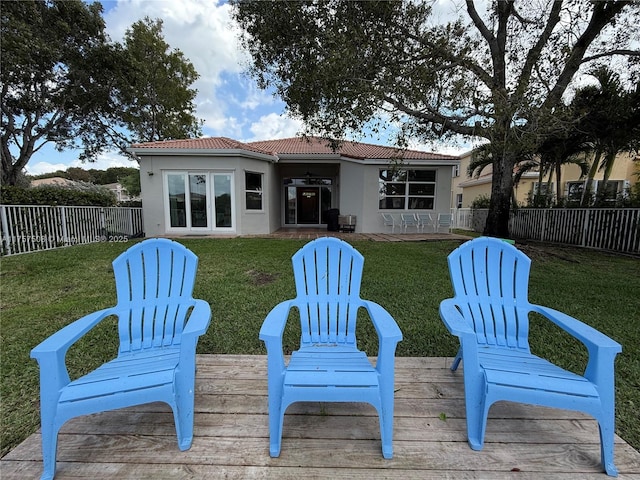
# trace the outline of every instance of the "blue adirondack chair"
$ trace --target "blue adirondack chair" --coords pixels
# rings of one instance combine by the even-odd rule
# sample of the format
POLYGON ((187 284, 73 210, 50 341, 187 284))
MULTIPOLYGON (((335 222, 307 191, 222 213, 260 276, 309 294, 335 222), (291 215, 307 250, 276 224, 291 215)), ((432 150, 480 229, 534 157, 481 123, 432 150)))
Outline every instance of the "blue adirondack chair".
POLYGON ((292 259, 297 295, 295 299, 282 302, 272 309, 263 323, 259 337, 265 342, 268 356, 268 382, 270 445, 270 456, 280 456, 282 431, 285 411, 291 403, 308 401, 329 402, 365 402, 374 406, 379 414, 383 458, 391 458, 393 453, 392 443, 394 396, 394 371, 395 349, 402 336, 400 329, 389 313, 379 304, 359 298, 364 257, 349 244, 336 238, 321 238, 308 243, 294 255, 292 259), (360 307, 366 310, 375 327, 379 340, 378 355, 375 367, 370 363, 365 352, 358 350, 356 342, 356 316, 360 307), (285 365, 282 337, 289 313, 292 309, 296 309, 301 322, 300 349, 292 353, 289 363, 285 365))
POLYGON ((42 342, 31 351, 31 357, 38 361, 40 369, 40 392, 42 443, 44 470, 41 479, 52 479, 55 474, 58 431, 65 422, 73 417, 157 401, 168 403, 173 410, 180 451, 189 449, 192 444, 194 413, 195 350, 199 336, 206 332, 211 316, 209 304, 202 300, 192 299, 192 293, 198 260, 196 255, 178 243, 165 239, 149 239, 133 246, 113 261, 118 301, 116 306, 92 313, 66 326, 42 342), (65 363, 65 356, 69 347, 100 322, 111 316, 118 317, 119 350, 117 357, 84 376, 71 381, 65 363))
POLYGON ((531 260, 510 243, 493 238, 481 237, 463 244, 449 255, 448 263, 455 296, 440 303, 440 315, 449 331, 459 337, 461 346, 450 369, 456 370, 461 360, 464 361, 464 379, 468 441, 473 450, 482 450, 488 411, 493 402, 503 400, 585 412, 593 416, 599 423, 602 465, 608 475, 617 476, 614 464, 614 359, 621 350, 620 345, 603 334, 578 320, 551 308, 528 303, 528 283, 531 260), (567 371, 531 353, 528 340, 529 326, 528 316, 532 312, 540 314, 583 343, 587 347, 589 358, 584 374, 580 375, 567 371))

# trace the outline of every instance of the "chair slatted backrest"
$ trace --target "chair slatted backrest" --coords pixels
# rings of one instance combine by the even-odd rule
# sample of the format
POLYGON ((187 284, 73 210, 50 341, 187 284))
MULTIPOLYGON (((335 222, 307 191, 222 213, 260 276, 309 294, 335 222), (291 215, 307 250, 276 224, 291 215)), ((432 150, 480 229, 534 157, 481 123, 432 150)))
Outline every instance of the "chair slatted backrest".
POLYGON ((452 225, 452 221, 453 219, 452 214, 440 213, 437 220, 438 222, 438 226, 449 227, 452 225))
POLYGON ((479 343, 521 349, 529 351, 528 336, 529 329, 528 310, 528 282, 531 261, 526 255, 513 246, 501 240, 487 237, 464 243, 449 255, 448 263, 456 299, 464 317, 472 323, 479 343))
POLYGON ((416 217, 421 224, 424 225, 432 225, 433 223, 433 219, 431 214, 427 213, 418 213, 417 212, 416 217))
POLYGON ((294 255, 292 259, 297 295, 296 301, 299 311, 302 332, 301 345, 328 344, 356 345, 355 333, 357 313, 360 297, 360 288, 364 259, 362 255, 349 244, 336 238, 321 238, 307 244, 294 255))
POLYGON ((197 256, 180 244, 166 239, 154 239, 144 241, 132 247, 113 261, 119 310, 122 312, 119 321, 120 352, 125 352, 162 346, 179 344, 185 321, 190 308, 198 261, 197 256))

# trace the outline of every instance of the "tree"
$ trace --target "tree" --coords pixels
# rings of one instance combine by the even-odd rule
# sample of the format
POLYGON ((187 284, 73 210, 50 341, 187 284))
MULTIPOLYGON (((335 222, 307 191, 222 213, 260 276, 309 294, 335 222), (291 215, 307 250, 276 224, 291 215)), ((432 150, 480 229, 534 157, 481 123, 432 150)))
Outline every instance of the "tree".
POLYGON ((133 143, 197 137, 201 135, 202 120, 196 119, 194 99, 198 91, 190 87, 199 76, 195 68, 179 49, 171 49, 162 36, 162 20, 145 19, 134 23, 126 32, 124 42, 124 63, 120 68, 120 73, 112 99, 114 107, 111 111, 96 112, 96 121, 101 127, 100 133, 88 141, 98 151, 103 148, 105 138, 123 154, 131 156, 126 150, 133 143))
POLYGON ((140 195, 141 193, 140 174, 138 170, 136 172, 126 176, 120 178, 119 180, 121 184, 132 198, 140 195))
MULTIPOLYGON (((514 165, 536 149, 553 126, 553 110, 560 105, 569 86, 582 65, 615 57, 639 55, 628 47, 636 30, 640 5, 629 2, 590 2, 583 0, 532 2, 497 1, 487 2, 487 12, 479 13, 473 0, 467 0, 456 21, 443 24, 432 16, 431 3, 407 1, 350 2, 337 0, 302 2, 259 2, 234 0, 234 17, 243 30, 242 42, 252 56, 251 72, 261 88, 272 88, 286 102, 291 113, 304 121, 310 131, 334 138, 343 138, 346 133, 358 131, 365 125, 377 129, 381 119, 400 124, 399 143, 410 136, 425 140, 458 135, 481 137, 488 140, 493 167, 491 203, 485 231, 487 235, 507 236, 514 165)), ((627 71, 637 74, 637 64, 632 64, 627 71)))
POLYGON ((179 50, 170 50, 162 35, 162 21, 147 19, 137 22, 127 31, 124 44, 112 43, 106 34, 101 5, 97 2, 89 5, 80 0, 25 0, 3 2, 1 11, 2 45, 1 65, 2 93, 2 131, 1 135, 2 183, 14 184, 33 154, 51 141, 59 151, 81 147, 80 159, 92 161, 101 151, 115 149, 128 156, 127 147, 132 143, 156 140, 194 137, 201 135, 201 122, 194 116, 196 90, 189 88, 199 76, 192 65, 179 50))
POLYGON ((2 121, 1 146, 2 170, 2 183, 13 185, 33 154, 49 142, 53 142, 60 151, 76 145, 76 139, 81 136, 87 113, 97 108, 105 100, 104 63, 109 61, 113 52, 107 41, 100 3, 86 4, 80 0, 54 1, 31 0, 15 2, 3 2, 1 12, 2 54, 0 58, 0 77, 2 81, 1 117, 2 121))
POLYGON ((581 205, 586 206, 592 203, 593 197, 592 187, 595 175, 598 170, 603 170, 603 180, 599 185, 595 198, 597 204, 603 200, 606 194, 607 184, 618 153, 637 151, 640 147, 640 89, 637 84, 633 89, 625 90, 618 74, 605 67, 594 68, 590 73, 597 80, 597 85, 589 85, 578 90, 572 103, 575 108, 587 113, 580 120, 578 128, 584 139, 593 152, 593 158, 582 193, 581 205))
MULTIPOLYGON (((555 123, 564 127, 549 133, 539 145, 535 152, 535 157, 539 158, 539 185, 542 185, 544 175, 548 173, 547 192, 551 191, 550 186, 555 172, 555 206, 561 206, 565 204, 562 193, 562 166, 568 164, 577 165, 580 169, 580 178, 586 176, 588 171, 588 164, 584 157, 590 150, 590 146, 580 126, 580 120, 584 118, 583 112, 577 111, 572 104, 566 107, 561 106, 554 111, 554 116, 559 117, 559 121, 555 123)), ((547 206, 544 196, 539 189, 533 200, 534 206, 547 206)))

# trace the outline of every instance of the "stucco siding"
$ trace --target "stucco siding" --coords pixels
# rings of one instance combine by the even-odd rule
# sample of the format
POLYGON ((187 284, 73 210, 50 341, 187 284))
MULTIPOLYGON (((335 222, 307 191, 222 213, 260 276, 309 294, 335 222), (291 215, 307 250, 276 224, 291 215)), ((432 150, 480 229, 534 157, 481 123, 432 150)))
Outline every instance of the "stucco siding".
MULTIPOLYGON (((270 187, 273 183, 274 171, 272 164, 264 161, 233 156, 224 157, 198 156, 162 156, 153 155, 140 157, 142 204, 146 236, 157 236, 180 233, 198 235, 265 233, 271 231, 273 209, 269 202, 273 195, 270 187), (232 226, 224 231, 214 228, 214 212, 209 211, 209 228, 189 229, 172 228, 167 223, 166 199, 167 194, 166 174, 176 172, 201 173, 228 173, 232 175, 232 226), (245 175, 246 171, 263 174, 263 210, 250 211, 246 209, 245 194, 245 175)), ((213 202, 208 198, 210 209, 213 202)))
MULTIPOLYGON (((385 168, 385 164, 373 165, 359 165, 344 161, 341 171, 340 187, 341 193, 340 211, 344 214, 354 214, 358 216, 357 220, 356 231, 364 233, 381 233, 386 231, 379 207, 379 170, 385 168)), ((436 189, 434 209, 426 212, 431 213, 449 213, 451 206, 451 165, 427 168, 436 170, 436 189)), ((383 211, 396 214, 405 213, 417 213, 422 210, 401 210, 395 211, 385 210, 383 211)), ((423 166, 415 166, 407 165, 407 168, 426 168, 423 166)))
POLYGON ((354 215, 357 217, 356 228, 355 232, 366 232, 366 217, 363 211, 363 197, 366 197, 366 192, 367 184, 365 174, 367 167, 349 162, 343 162, 340 169, 339 191, 340 191, 338 207, 341 215, 354 215))

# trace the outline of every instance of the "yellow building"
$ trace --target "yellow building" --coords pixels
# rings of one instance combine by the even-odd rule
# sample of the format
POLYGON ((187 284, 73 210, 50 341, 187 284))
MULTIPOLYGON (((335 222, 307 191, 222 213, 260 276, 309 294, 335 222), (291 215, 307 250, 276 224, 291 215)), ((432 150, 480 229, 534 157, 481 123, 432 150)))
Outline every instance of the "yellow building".
MULTIPOLYGON (((481 196, 490 197, 491 192, 492 170, 490 165, 486 167, 478 177, 468 177, 467 170, 474 151, 470 151, 460 156, 460 166, 458 171, 454 170, 454 176, 452 184, 452 205, 456 208, 469 208, 475 199, 481 196)), ((621 153, 616 159, 609 180, 608 187, 611 198, 628 191, 638 181, 637 164, 633 160, 637 156, 627 153, 621 153)), ((561 196, 565 198, 580 198, 585 179, 580 177, 580 170, 577 165, 570 164, 562 166, 561 175, 561 196)), ((515 197, 519 206, 527 206, 529 200, 537 190, 539 181, 539 172, 528 172, 523 175, 519 182, 514 188, 515 197)), ((603 171, 598 171, 594 178, 593 192, 597 190, 598 184, 603 178, 603 171)), ((551 182, 551 192, 555 194, 556 182, 554 173, 551 182)), ((543 178, 543 189, 546 189, 546 183, 549 179, 549 174, 543 178)))

